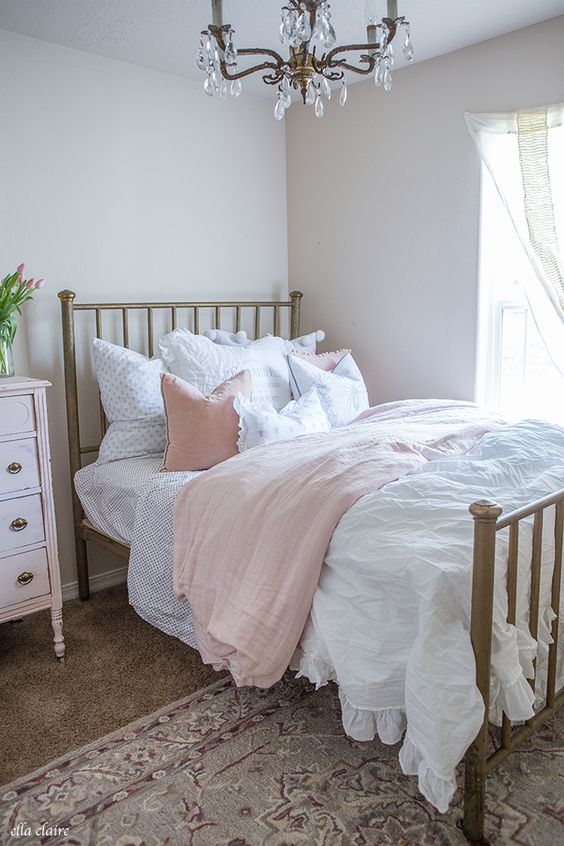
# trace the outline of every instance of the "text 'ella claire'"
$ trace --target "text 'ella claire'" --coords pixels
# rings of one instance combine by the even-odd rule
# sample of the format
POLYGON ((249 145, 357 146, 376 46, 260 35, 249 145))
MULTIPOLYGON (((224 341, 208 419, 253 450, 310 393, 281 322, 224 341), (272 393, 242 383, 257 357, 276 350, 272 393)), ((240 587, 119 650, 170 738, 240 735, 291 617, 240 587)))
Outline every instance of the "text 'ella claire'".
POLYGON ((12 828, 11 833, 11 837, 29 837, 33 835, 39 837, 68 836, 71 828, 52 825, 44 823, 34 828, 29 824, 21 821, 18 825, 12 828))

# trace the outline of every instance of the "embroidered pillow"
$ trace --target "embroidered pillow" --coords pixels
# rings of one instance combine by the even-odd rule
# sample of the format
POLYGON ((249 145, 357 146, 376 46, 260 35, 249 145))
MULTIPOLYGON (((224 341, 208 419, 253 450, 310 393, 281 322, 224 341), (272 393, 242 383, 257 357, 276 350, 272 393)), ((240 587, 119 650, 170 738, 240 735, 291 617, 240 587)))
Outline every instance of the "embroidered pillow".
MULTIPOLYGON (((363 411, 369 407, 368 395, 362 375, 351 354, 346 351, 332 370, 324 370, 312 363, 309 356, 290 354, 288 358, 292 387, 296 397, 300 397, 312 388, 316 388, 323 407, 332 427, 343 426, 351 422, 363 411)), ((339 353, 333 353, 329 355, 339 355, 339 353)))
POLYGON ((239 436, 237 444, 240 453, 253 447, 299 436, 308 433, 329 431, 330 423, 322 406, 316 389, 312 388, 298 400, 292 401, 279 413, 271 406, 259 405, 248 401, 241 396, 236 397, 234 406, 239 415, 239 436))
POLYGON ((167 439, 162 471, 176 472, 205 470, 220 463, 237 454, 237 445, 239 418, 234 408, 234 398, 238 395, 248 399, 251 394, 251 378, 248 371, 243 371, 217 387, 211 395, 205 396, 197 389, 177 376, 166 373, 161 374, 161 383, 165 412, 167 439))
POLYGON ((93 342, 94 364, 104 410, 110 425, 102 441, 97 461, 101 464, 125 458, 163 453, 165 442, 164 412, 160 386, 160 375, 164 368, 161 359, 149 359, 141 354, 96 338, 93 342))
MULTIPOLYGON (((313 354, 303 351, 294 350, 290 352, 322 370, 327 371, 333 371, 346 356, 352 352, 348 349, 342 349, 342 350, 327 352, 320 354, 313 354)), ((289 366, 290 378, 290 385, 293 398, 299 397, 300 391, 293 378, 291 369, 289 366)))
POLYGON ((267 337, 253 342, 246 347, 232 347, 215 344, 205 336, 192 334, 188 329, 179 328, 162 338, 159 344, 161 355, 169 370, 195 387, 204 395, 208 395, 220 384, 243 370, 248 370, 252 377, 252 401, 271 404, 280 411, 290 399, 289 377, 285 341, 279 338, 267 337))
MULTIPOLYGON (((215 343, 220 345, 229 346, 241 346, 245 347, 250 345, 252 341, 244 330, 234 333, 221 330, 211 329, 213 330, 206 330, 203 334, 215 343)), ((287 341, 288 346, 288 350, 294 350, 306 353, 315 353, 317 343, 321 343, 325 338, 325 331, 319 330, 287 341)), ((268 335, 265 337, 278 337, 268 335)))

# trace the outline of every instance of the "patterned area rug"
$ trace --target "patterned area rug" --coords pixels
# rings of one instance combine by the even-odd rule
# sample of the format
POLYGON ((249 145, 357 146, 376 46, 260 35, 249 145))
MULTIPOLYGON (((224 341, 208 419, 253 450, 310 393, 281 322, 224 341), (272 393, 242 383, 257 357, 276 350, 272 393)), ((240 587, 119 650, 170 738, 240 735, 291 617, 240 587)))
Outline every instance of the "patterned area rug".
MULTIPOLYGON (((317 692, 308 684, 288 678, 269 690, 236 689, 227 678, 172 705, 0 789, 0 844, 26 843, 109 846, 337 846, 465 845, 459 826, 462 793, 459 789, 451 813, 440 816, 418 793, 415 779, 402 775, 397 759, 398 747, 353 742, 343 734, 338 700, 333 684, 317 692)), ((489 781, 487 828, 491 843, 553 846, 564 841, 562 724, 557 715, 489 781)))

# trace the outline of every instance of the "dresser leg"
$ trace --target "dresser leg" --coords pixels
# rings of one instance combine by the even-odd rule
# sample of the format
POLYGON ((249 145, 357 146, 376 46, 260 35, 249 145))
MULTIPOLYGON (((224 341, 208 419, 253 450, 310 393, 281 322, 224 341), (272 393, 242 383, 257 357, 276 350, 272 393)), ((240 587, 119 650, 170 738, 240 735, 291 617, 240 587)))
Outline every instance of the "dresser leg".
POLYGON ((54 640, 54 648, 57 658, 64 664, 65 645, 62 630, 62 608, 51 608, 51 618, 54 635, 53 642, 54 640))

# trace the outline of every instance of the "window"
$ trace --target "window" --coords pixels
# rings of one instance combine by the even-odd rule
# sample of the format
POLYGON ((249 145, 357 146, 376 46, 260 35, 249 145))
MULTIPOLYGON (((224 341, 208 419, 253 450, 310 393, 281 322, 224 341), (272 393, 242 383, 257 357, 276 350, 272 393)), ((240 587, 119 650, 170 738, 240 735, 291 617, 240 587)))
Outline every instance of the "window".
POLYGON ((483 160, 477 396, 479 400, 496 407, 511 417, 542 417, 564 425, 564 103, 519 112, 491 114, 466 114, 466 122, 483 160))
POLYGON ((538 331, 525 293, 527 284, 536 284, 528 257, 487 170, 483 167, 482 190, 480 295, 478 351, 478 400, 498 409, 512 418, 541 417, 564 425, 564 378, 553 362, 538 331))

